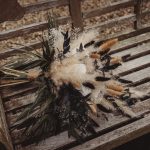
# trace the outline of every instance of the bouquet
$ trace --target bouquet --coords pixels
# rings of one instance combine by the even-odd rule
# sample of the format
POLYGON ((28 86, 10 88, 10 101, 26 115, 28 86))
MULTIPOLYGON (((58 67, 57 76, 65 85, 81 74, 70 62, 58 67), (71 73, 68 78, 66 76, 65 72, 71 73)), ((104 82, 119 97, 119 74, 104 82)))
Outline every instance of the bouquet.
POLYGON ((39 86, 36 95, 35 102, 26 108, 17 119, 17 120, 14 124, 14 129, 19 129, 23 128, 23 139, 34 142, 38 142, 52 135, 55 135, 64 130, 68 130, 68 137, 72 136, 81 142, 87 135, 96 133, 95 128, 98 124, 93 120, 91 116, 94 115, 98 118, 98 110, 101 111, 101 108, 109 112, 113 112, 117 111, 129 117, 135 117, 134 113, 129 106, 133 104, 139 99, 137 92, 132 88, 130 88, 132 81, 125 80, 118 76, 113 75, 113 71, 117 69, 121 66, 125 58, 113 57, 111 55, 111 47, 117 43, 118 39, 112 39, 105 41, 99 41, 98 38, 99 34, 97 30, 93 30, 80 32, 76 30, 64 31, 60 28, 56 26, 54 19, 50 17, 49 22, 48 33, 42 37, 42 52, 34 51, 21 50, 22 52, 20 58, 15 61, 6 64, 0 67, 1 76, 1 80, 11 79, 15 81, 11 84, 19 84, 23 82, 33 82, 39 86))

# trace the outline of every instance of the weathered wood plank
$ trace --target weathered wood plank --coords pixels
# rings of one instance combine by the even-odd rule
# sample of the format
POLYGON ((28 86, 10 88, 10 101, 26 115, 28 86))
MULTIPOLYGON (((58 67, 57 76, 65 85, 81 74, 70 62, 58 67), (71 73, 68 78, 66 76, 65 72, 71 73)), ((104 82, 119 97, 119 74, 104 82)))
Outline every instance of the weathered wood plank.
MULTIPOLYGON (((120 17, 109 20, 97 25, 93 25, 89 27, 85 27, 85 30, 94 29, 95 27, 95 29, 99 28, 100 31, 104 29, 109 27, 113 27, 115 25, 119 25, 127 21, 134 21, 132 22, 136 21, 136 15, 134 14, 130 14, 128 15, 127 15, 120 17)), ((145 16, 148 12, 149 14, 149 11, 147 12, 148 11, 144 11, 141 15, 141 17, 145 16)))
POLYGON ((147 55, 133 60, 131 61, 125 62, 121 65, 123 66, 118 67, 118 69, 116 69, 114 73, 115 75, 118 74, 122 76, 126 75, 130 73, 133 73, 131 72, 133 69, 133 72, 136 71, 138 71, 145 68, 150 66, 150 61, 149 63, 150 57, 150 55, 147 55))
MULTIPOLYGON (((127 49, 123 47, 119 49, 114 50, 112 49, 111 53, 110 51, 111 55, 112 56, 116 56, 120 57, 125 56, 129 54, 131 55, 129 56, 135 56, 143 52, 143 54, 144 56, 144 53, 148 53, 149 49, 150 51, 149 45, 150 47, 150 42, 148 43, 139 43, 142 45, 138 45, 136 46, 131 48, 127 48, 127 49)), ((121 43, 120 41, 119 45, 121 43)))
MULTIPOLYGON (((8 40, 8 39, 20 36, 24 36, 22 35, 31 33, 35 32, 40 31, 47 29, 48 25, 47 21, 43 21, 43 22, 36 23, 28 25, 26 25, 22 27, 15 29, 10 30, 1 32, 0 35, 0 41, 4 40, 8 40)), ((69 20, 70 22, 70 16, 66 16, 68 17, 61 17, 57 18, 58 25, 59 24, 66 24, 69 20)))
POLYGON ((38 88, 38 86, 31 84, 27 84, 27 86, 25 85, 24 84, 23 88, 13 89, 15 88, 11 89, 13 88, 6 88, 2 90, 2 95, 1 93, 3 101, 10 99, 12 97, 16 97, 22 95, 26 94, 24 93, 28 93, 35 92, 38 88))
POLYGON ((22 53, 21 50, 26 50, 31 51, 33 48, 33 50, 36 49, 41 48, 41 42, 34 42, 34 43, 23 45, 25 46, 21 46, 17 48, 5 49, 1 50, 0 57, 0 59, 5 59, 5 58, 13 56, 19 53, 22 53))
POLYGON ((96 9, 84 12, 83 14, 83 18, 85 19, 98 16, 108 13, 109 13, 113 11, 115 11, 119 9, 121 9, 131 6, 135 5, 134 4, 134 0, 122 0, 122 1, 111 3, 113 4, 109 4, 111 5, 103 8, 97 9, 96 9))
MULTIPOLYGON (((141 45, 142 47, 140 48, 144 49, 145 48, 144 45, 149 42, 150 42, 150 32, 146 32, 148 33, 141 34, 127 39, 120 41, 115 45, 112 47, 111 54, 113 54, 117 53, 117 55, 122 53, 118 53, 118 52, 127 51, 129 50, 129 52, 131 48, 134 48, 130 51, 132 52, 136 46, 141 45)), ((139 48, 138 46, 137 48, 139 48)))
MULTIPOLYGON (((141 91, 145 91, 143 90, 147 91, 149 89, 150 85, 150 79, 148 82, 140 84, 141 85, 137 85, 135 84, 134 88, 137 90, 141 91)), ((135 83, 138 83, 136 82, 138 81, 134 82, 135 83)), ((143 80, 138 80, 141 81, 143 80)))
MULTIPOLYGON (((94 29, 98 28, 101 30, 99 31, 106 29, 104 28, 112 27, 119 24, 120 26, 120 24, 125 22, 128 21, 135 22, 136 20, 136 15, 134 14, 130 14, 128 15, 127 15, 120 17, 109 20, 97 25, 94 25, 89 27, 85 27, 85 30, 93 29, 96 28, 94 29)), ((145 16, 148 12, 149 14, 149 11, 144 11, 141 15, 141 17, 145 16)))
POLYGON ((56 7, 64 6, 69 4, 69 0, 44 0, 42 1, 37 2, 34 4, 28 4, 23 6, 26 14, 36 12, 38 11, 42 11, 56 7))
POLYGON ((12 98, 8 101, 4 103, 5 111, 5 113, 7 113, 11 111, 15 111, 17 108, 17 110, 23 108, 27 106, 35 101, 35 95, 37 94, 33 93, 31 94, 27 94, 18 98, 12 98))
MULTIPOLYGON (((110 35, 107 36, 106 34, 106 37, 102 38, 102 41, 104 39, 108 39, 118 37, 119 40, 127 39, 127 38, 136 36, 137 35, 145 33, 150 31, 150 24, 145 24, 147 25, 143 25, 141 29, 137 30, 131 29, 126 29, 126 30, 116 34, 110 35)), ((97 28, 101 28, 101 26, 99 25, 94 26, 96 25, 94 25, 90 27, 86 27, 85 30, 87 30, 97 28)), ((103 24, 102 25, 103 27, 103 24)))
POLYGON ((132 73, 122 77, 124 79, 133 80, 131 81, 136 82, 143 79, 144 78, 150 77, 150 67, 143 69, 139 71, 135 72, 132 73))
POLYGON ((10 0, 12 1, 8 0, 5 0, 5 4, 3 0, 0 0, 0 5, 1 3, 0 8, 0 23, 4 22, 5 21, 9 21, 16 20, 22 18, 25 12, 24 11, 24 10, 20 5, 17 0, 10 0))
POLYGON ((148 64, 144 64, 140 66, 133 68, 127 71, 122 72, 118 74, 120 76, 124 76, 134 72, 136 72, 145 68, 146 68, 150 67, 150 63, 146 63, 148 64))
POLYGON ((144 78, 139 81, 137 81, 131 84, 130 86, 136 87, 137 86, 141 85, 142 84, 146 84, 144 83, 150 82, 150 77, 146 77, 148 78, 144 78))
POLYGON ((85 30, 95 29, 99 29, 100 31, 105 29, 108 28, 113 27, 115 25, 119 25, 127 21, 135 21, 136 19, 134 14, 129 14, 131 15, 128 15, 116 18, 106 21, 97 25, 93 25, 88 27, 85 27, 85 30))
POLYGON ((147 51, 143 51, 133 55, 125 59, 124 62, 130 61, 134 59, 138 59, 137 58, 145 56, 150 54, 150 50, 145 50, 147 51))
POLYGON ((6 113, 6 117, 8 121, 7 123, 9 127, 10 130, 16 120, 16 118, 18 118, 21 113, 23 110, 24 109, 20 110, 14 113, 15 112, 6 113))

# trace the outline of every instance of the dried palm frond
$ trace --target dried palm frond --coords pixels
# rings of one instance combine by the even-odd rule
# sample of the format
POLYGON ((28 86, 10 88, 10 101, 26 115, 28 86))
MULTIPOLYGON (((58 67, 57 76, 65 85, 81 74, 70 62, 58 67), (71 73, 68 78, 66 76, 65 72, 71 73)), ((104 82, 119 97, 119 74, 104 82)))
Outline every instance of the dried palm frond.
POLYGON ((16 77, 22 78, 26 78, 27 77, 27 73, 23 71, 20 71, 12 69, 5 67, 4 67, 0 69, 0 71, 4 73, 5 74, 10 75, 16 77))

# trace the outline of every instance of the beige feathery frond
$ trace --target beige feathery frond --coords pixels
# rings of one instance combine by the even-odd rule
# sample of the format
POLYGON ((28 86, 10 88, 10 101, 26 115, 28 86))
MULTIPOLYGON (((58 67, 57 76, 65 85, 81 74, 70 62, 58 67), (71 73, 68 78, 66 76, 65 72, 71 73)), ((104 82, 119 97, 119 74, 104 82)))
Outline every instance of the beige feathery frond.
POLYGON ((109 111, 115 111, 115 108, 111 102, 105 99, 101 99, 103 100, 100 102, 101 107, 102 106, 109 111))
POLYGON ((95 103, 91 102, 87 101, 89 102, 87 102, 91 110, 94 115, 97 115, 97 105, 95 103))
POLYGON ((93 53, 89 56, 93 59, 99 59, 100 58, 100 54, 96 53, 93 53))
POLYGON ((110 89, 106 89, 106 93, 110 96, 117 97, 115 96, 120 96, 124 93, 114 90, 110 89))
POLYGON ((118 42, 118 41, 117 37, 116 39, 112 39, 107 41, 100 46, 99 49, 100 49, 99 52, 100 54, 105 52, 106 54, 109 50, 109 48, 110 48, 118 42))
POLYGON ((117 99, 114 100, 116 101, 114 101, 117 106, 118 106, 119 110, 121 110, 123 114, 128 115, 126 116, 132 117, 132 118, 136 116, 134 112, 128 107, 125 105, 125 103, 117 99))

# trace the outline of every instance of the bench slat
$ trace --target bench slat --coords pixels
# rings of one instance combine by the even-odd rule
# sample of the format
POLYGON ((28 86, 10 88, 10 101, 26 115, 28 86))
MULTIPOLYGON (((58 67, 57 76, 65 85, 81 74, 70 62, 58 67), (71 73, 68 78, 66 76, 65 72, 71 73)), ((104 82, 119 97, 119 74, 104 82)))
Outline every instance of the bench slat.
POLYGON ((123 127, 106 134, 95 139, 88 141, 88 142, 76 147, 71 149, 72 150, 77 150, 82 149, 86 150, 97 149, 102 149, 109 150, 134 139, 148 133, 150 133, 150 123, 149 125, 150 119, 150 115, 146 117, 145 117, 142 119, 132 123, 123 127))
MULTIPOLYGON (((8 39, 20 36, 24 36, 22 35, 27 34, 43 30, 47 29, 48 25, 47 21, 43 21, 43 22, 36 23, 28 25, 26 25, 22 27, 15 29, 10 30, 1 32, 0 35, 0 41, 4 40, 8 40, 8 39)), ((58 25, 59 24, 66 24, 69 20, 70 22, 70 16, 66 16, 68 17, 61 17, 57 18, 58 25)))

